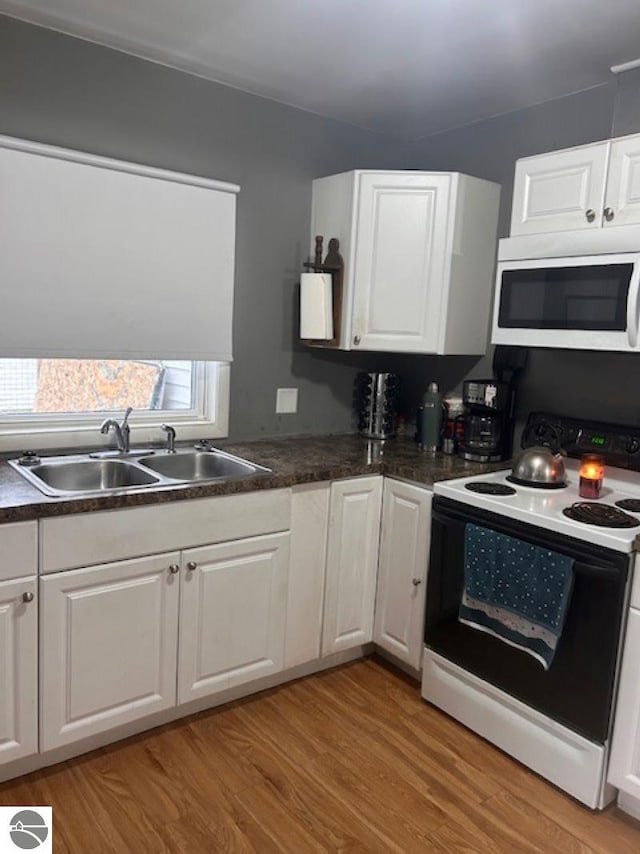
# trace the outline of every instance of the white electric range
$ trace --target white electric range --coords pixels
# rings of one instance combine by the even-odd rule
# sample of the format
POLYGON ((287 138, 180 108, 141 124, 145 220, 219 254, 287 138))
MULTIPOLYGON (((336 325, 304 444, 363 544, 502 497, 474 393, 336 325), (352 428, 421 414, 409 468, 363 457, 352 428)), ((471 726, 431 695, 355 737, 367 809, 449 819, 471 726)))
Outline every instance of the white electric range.
POLYGON ((547 489, 524 486, 510 481, 511 469, 435 483, 434 494, 535 526, 543 526, 547 530, 626 553, 632 552, 635 539, 640 533, 640 473, 610 466, 606 467, 602 491, 599 499, 594 501, 579 497, 579 459, 564 459, 567 487, 547 489), (567 517, 563 510, 576 503, 592 503, 600 508, 615 508, 635 522, 634 526, 621 528, 590 524, 567 517), (507 494, 495 494, 472 491, 476 484, 486 484, 504 489, 507 494), (637 502, 631 505, 636 510, 628 510, 628 501, 637 502), (623 501, 624 510, 616 506, 623 501))
POLYGON ((579 496, 579 459, 565 459, 567 486, 548 490, 510 482, 510 469, 435 484, 432 517, 432 539, 427 586, 422 696, 588 805, 599 809, 615 798, 615 791, 605 780, 619 663, 635 557, 636 536, 640 535, 640 463, 640 430, 533 413, 524 432, 526 446, 557 443, 575 457, 597 449, 607 461, 601 498, 591 502, 579 496), (474 525, 572 559, 573 580, 566 618, 552 663, 546 671, 538 661, 505 641, 457 619, 465 583, 465 546, 467 526, 474 525), (600 525, 569 518, 564 511, 579 501, 600 525))

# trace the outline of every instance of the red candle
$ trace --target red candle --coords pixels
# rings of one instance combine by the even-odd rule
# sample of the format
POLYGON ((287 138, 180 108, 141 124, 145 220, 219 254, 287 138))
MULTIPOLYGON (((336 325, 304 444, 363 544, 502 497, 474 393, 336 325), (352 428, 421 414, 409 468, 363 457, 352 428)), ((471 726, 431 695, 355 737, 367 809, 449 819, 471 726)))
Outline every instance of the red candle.
POLYGON ((600 497, 604 475, 604 460, 602 456, 594 454, 587 454, 582 456, 580 468, 579 495, 584 498, 591 499, 597 499, 600 497))

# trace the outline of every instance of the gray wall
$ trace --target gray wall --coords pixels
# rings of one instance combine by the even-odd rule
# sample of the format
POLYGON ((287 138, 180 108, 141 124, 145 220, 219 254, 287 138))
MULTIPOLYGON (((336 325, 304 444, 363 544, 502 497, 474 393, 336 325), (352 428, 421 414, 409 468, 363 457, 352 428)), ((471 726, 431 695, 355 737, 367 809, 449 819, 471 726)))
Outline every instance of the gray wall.
MULTIPOLYGON (((411 417, 427 383, 435 378, 446 392, 468 377, 490 374, 491 349, 484 358, 436 357, 308 351, 295 343, 297 280, 308 251, 311 178, 357 167, 406 168, 464 171, 502 184, 500 236, 508 235, 514 162, 519 157, 640 131, 640 71, 630 72, 604 86, 405 145, 91 44, 0 16, 0 132, 239 183, 236 284, 230 430, 235 437, 352 430, 352 389, 355 370, 389 370, 401 374, 404 384, 403 406, 411 417), (300 388, 299 411, 295 416, 275 416, 275 389, 280 386, 300 388)), ((640 399, 634 392, 640 364, 634 355, 532 350, 519 401, 519 414, 538 407, 615 420, 640 421, 640 399)))
MULTIPOLYGON (((640 132, 640 73, 633 71, 611 79, 611 83, 560 99, 427 138, 413 144, 408 163, 409 167, 462 171, 501 183, 502 189, 499 235, 508 237, 514 165, 517 158, 608 138, 612 135, 640 132)), ((636 392, 640 379, 640 356, 623 354, 530 349, 528 366, 522 380, 518 402, 518 414, 520 422, 532 408, 545 408, 561 413, 640 424, 640 397, 636 392)), ((404 377, 408 406, 416 405, 420 388, 431 378, 442 381, 444 389, 468 376, 479 378, 491 374, 491 347, 486 356, 478 360, 439 360, 435 366, 432 359, 410 366, 404 377)))
POLYGON ((295 345, 296 289, 302 262, 308 259, 311 178, 357 167, 399 167, 402 148, 375 135, 76 39, 0 16, 0 133, 11 135, 234 182, 242 185, 238 203, 237 251, 230 431, 237 438, 289 433, 346 431, 352 429, 352 390, 355 367, 349 359, 325 355, 295 345), (276 387, 300 387, 298 415, 275 416, 276 387))

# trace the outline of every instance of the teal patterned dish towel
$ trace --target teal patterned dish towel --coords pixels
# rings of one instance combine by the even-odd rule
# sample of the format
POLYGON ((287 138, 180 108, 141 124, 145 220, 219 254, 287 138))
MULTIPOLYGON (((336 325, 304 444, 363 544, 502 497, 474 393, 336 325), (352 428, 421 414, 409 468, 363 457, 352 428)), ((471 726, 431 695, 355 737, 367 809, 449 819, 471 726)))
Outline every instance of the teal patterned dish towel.
POLYGON ((460 622, 493 635, 535 657, 546 670, 550 667, 563 629, 573 585, 573 559, 552 551, 473 524, 467 524, 465 528, 464 589, 459 612, 460 622))

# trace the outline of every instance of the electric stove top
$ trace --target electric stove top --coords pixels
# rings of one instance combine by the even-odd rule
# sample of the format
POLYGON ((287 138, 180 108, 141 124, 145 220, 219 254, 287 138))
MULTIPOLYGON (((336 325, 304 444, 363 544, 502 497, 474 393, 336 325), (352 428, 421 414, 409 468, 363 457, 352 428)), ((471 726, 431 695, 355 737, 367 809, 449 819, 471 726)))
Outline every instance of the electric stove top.
POLYGON ((565 459, 567 485, 564 489, 545 490, 519 485, 509 481, 510 469, 471 477, 439 482, 434 485, 434 494, 516 520, 622 552, 632 552, 636 536, 640 533, 640 472, 606 466, 603 486, 600 499, 596 501, 585 500, 579 496, 579 460, 565 459), (588 521, 566 515, 565 510, 576 504, 595 504, 599 509, 588 509, 584 514, 588 521), (618 513, 632 521, 630 527, 617 527, 601 524, 608 517, 620 519, 618 513), (589 521, 589 517, 597 518, 598 522, 589 521))

